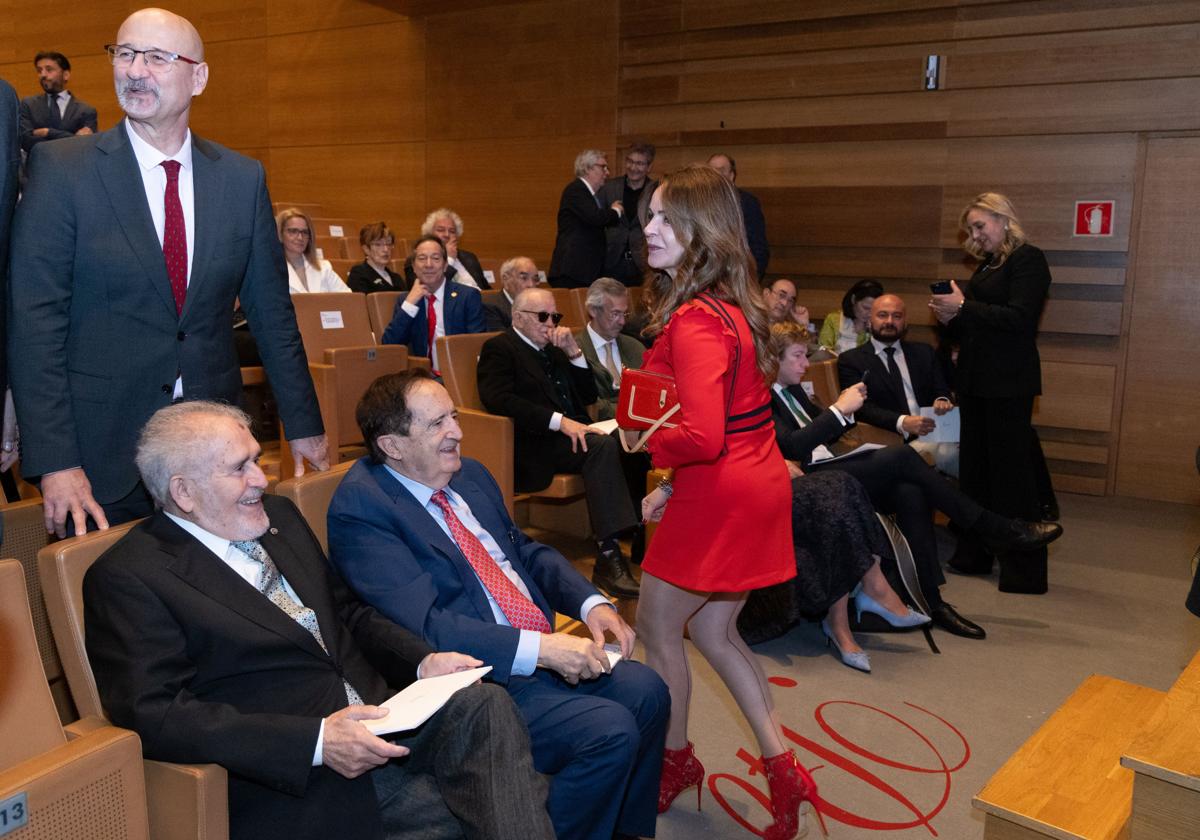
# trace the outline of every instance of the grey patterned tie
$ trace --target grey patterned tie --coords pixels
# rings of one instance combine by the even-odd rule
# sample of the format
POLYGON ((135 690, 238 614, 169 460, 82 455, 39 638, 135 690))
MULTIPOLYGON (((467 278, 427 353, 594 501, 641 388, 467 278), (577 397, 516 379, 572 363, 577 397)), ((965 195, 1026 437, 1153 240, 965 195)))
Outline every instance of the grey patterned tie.
MULTIPOLYGON (((267 552, 257 540, 233 541, 232 545, 262 565, 263 569, 260 577, 259 590, 273 603, 310 633, 322 648, 328 653, 314 610, 297 603, 284 588, 281 574, 267 552)), ((363 701, 359 694, 344 677, 343 682, 349 705, 361 705, 363 701)))

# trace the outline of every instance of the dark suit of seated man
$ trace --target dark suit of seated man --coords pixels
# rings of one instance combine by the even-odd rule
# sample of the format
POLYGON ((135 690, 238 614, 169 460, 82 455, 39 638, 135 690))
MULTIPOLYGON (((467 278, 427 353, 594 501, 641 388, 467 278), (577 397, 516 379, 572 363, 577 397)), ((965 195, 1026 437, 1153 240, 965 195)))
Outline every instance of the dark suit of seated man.
POLYGON ((431 358, 434 372, 440 371, 435 342, 436 336, 483 332, 485 328, 480 292, 475 288, 451 282, 447 279, 445 245, 434 236, 424 236, 415 243, 413 253, 416 269, 416 280, 405 297, 397 301, 392 320, 384 331, 380 344, 406 344, 412 355, 431 358))
POLYGON ((371 456, 356 463, 335 493, 327 516, 331 560, 352 587, 374 607, 434 645, 463 651, 494 667, 489 677, 509 690, 529 728, 535 768, 551 775, 549 812, 559 838, 610 840, 615 834, 650 836, 654 833, 660 770, 670 701, 664 682, 652 670, 638 663, 620 660, 611 670, 601 644, 610 632, 628 658, 634 643, 633 632, 610 604, 555 549, 528 539, 511 520, 496 482, 479 463, 459 456, 462 434, 449 393, 423 370, 416 369, 376 379, 358 404, 357 417, 371 456), (593 639, 552 632, 555 611, 584 620, 593 639))
POLYGON ((614 595, 636 597, 640 592, 619 546, 618 536, 634 533, 640 523, 628 488, 619 441, 615 437, 594 432, 586 409, 599 398, 588 363, 569 328, 557 326, 560 319, 552 292, 541 287, 522 290, 513 304, 513 328, 488 340, 482 347, 477 367, 477 383, 480 397, 487 411, 514 419, 514 481, 517 492, 536 492, 549 486, 555 473, 582 474, 592 530, 599 544, 592 582, 614 595))
POLYGON ((84 581, 87 649, 105 709, 115 724, 138 732, 147 759, 220 764, 228 770, 230 836, 235 840, 324 840, 329 837, 554 838, 544 804, 548 787, 532 766, 527 735, 510 698, 494 686, 477 684, 459 692, 420 728, 386 740, 370 734, 362 722, 384 716, 376 705, 413 680, 473 667, 480 661, 462 653, 436 653, 422 640, 356 599, 332 572, 314 536, 290 501, 264 494, 267 481, 256 463, 261 449, 250 433, 246 414, 220 403, 184 402, 158 410, 143 429, 136 456, 143 480, 160 508, 93 564, 84 581))
POLYGON ((927 443, 920 439, 937 428, 934 418, 920 415, 920 407, 931 407, 939 417, 953 408, 952 393, 931 345, 903 340, 907 334, 906 305, 900 297, 888 293, 876 298, 872 306, 870 324, 871 339, 867 343, 840 354, 837 364, 840 386, 844 389, 869 378, 868 396, 857 416, 859 421, 900 434, 917 452, 930 454, 940 471, 953 476, 958 475, 958 443, 927 443))
POLYGON ((1063 533, 1060 527, 1005 518, 987 510, 956 489, 908 446, 888 446, 827 463, 820 462, 832 454, 828 448, 838 440, 863 406, 868 388, 860 382, 844 390, 830 408, 822 409, 809 398, 800 383, 807 368, 807 331, 795 323, 785 322, 772 326, 769 349, 779 364, 776 382, 772 388, 772 411, 777 441, 785 459, 798 462, 804 471, 841 470, 859 479, 877 510, 896 514, 898 525, 910 544, 922 591, 935 624, 949 632, 969 638, 985 638, 984 630, 961 616, 941 598, 939 586, 945 582, 938 558, 932 515, 933 509, 941 510, 956 524, 986 540, 989 545, 1027 551, 1050 542, 1063 533))

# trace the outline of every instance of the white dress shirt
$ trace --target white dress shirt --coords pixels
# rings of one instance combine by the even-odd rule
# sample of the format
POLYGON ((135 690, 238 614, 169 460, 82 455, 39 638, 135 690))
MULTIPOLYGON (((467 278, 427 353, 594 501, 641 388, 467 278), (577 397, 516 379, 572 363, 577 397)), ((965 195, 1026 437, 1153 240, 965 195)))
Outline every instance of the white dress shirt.
MULTIPOLYGON (((889 359, 885 349, 890 346, 895 348, 893 358, 900 373, 903 383, 906 402, 908 406, 908 415, 915 416, 920 416, 920 407, 915 395, 909 371, 900 341, 888 345, 873 337, 869 340, 885 369, 889 369, 889 359)), ((901 415, 896 422, 895 429, 902 437, 906 437, 903 427, 903 421, 906 415, 901 415)))
POLYGON ((607 339, 597 333, 589 322, 586 329, 596 351, 599 363, 607 369, 605 354, 610 354, 613 365, 620 377, 624 371, 624 366, 621 359, 617 338, 607 339))
MULTIPOLYGON (((442 488, 456 517, 476 537, 504 574, 525 597, 533 601, 530 591, 489 532, 483 528, 461 496, 448 486, 442 488)), ((454 538, 441 510, 431 500, 436 490, 407 477, 385 464, 385 467, 429 514, 453 543, 454 538)), ((536 667, 540 648, 540 632, 521 629, 518 644, 511 668, 513 674, 521 676, 532 674, 536 667)), ((475 573, 498 625, 512 626, 485 584, 475 573)), ((592 608, 600 604, 611 605, 603 596, 597 594, 586 599, 580 607, 580 615, 584 620, 592 608)))
MULTIPOLYGON (((435 298, 434 307, 436 318, 434 341, 429 348, 432 369, 436 371, 440 370, 436 353, 436 338, 445 335, 444 301, 447 287, 451 284, 444 279, 442 283, 433 294, 435 298)), ((403 300, 401 304, 402 310, 412 318, 416 318, 419 313, 419 305, 403 300)))

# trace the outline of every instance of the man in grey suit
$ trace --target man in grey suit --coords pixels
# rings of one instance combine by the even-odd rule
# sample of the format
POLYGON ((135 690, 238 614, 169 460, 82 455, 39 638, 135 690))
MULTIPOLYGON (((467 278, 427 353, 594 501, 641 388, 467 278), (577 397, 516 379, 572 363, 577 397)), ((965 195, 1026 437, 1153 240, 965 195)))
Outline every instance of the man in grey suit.
POLYGON ((304 457, 319 469, 327 466, 327 444, 287 288, 287 277, 261 164, 191 134, 187 124, 192 99, 204 90, 208 76, 200 36, 186 19, 160 9, 143 9, 126 19, 109 49, 118 98, 128 118, 103 134, 36 146, 29 157, 29 181, 14 224, 10 330, 14 398, 22 430, 25 473, 41 477, 47 530, 84 532, 89 515, 99 528, 149 514, 154 508, 132 460, 138 431, 153 412, 174 400, 202 398, 239 402, 241 379, 232 333, 234 302, 239 299, 256 339, 300 473, 304 457))
POLYGON ((66 86, 70 78, 70 62, 62 53, 45 51, 35 55, 34 64, 44 94, 27 97, 20 103, 20 147, 28 153, 36 143, 79 135, 92 134, 98 130, 98 119, 96 109, 71 95, 66 86))

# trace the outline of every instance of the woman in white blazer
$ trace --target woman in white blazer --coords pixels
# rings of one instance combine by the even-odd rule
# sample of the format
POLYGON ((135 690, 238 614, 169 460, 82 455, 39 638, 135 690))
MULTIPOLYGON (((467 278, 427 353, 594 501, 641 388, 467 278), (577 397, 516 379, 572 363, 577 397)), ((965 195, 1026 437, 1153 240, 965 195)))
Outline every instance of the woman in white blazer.
POLYGON ((294 294, 312 292, 350 292, 351 290, 334 271, 329 261, 317 257, 311 221, 307 214, 296 208, 287 208, 278 213, 276 219, 278 231, 288 267, 289 281, 289 293, 294 294))

